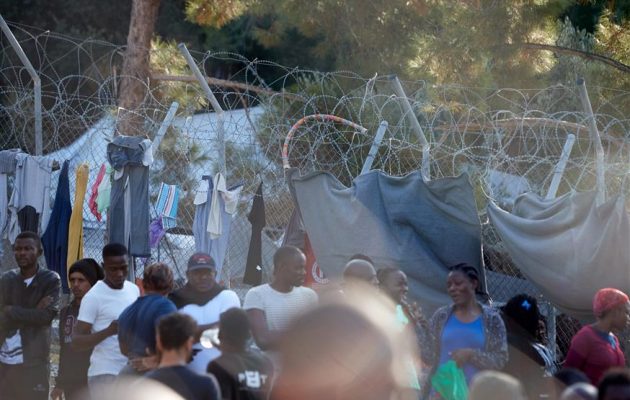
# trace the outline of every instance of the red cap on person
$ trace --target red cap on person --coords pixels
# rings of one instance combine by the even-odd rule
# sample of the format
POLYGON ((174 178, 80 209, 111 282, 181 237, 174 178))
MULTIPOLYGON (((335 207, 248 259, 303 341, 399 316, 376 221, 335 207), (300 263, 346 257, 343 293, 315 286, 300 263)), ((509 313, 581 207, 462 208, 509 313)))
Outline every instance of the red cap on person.
POLYGON ((213 260, 211 256, 205 253, 195 253, 189 258, 188 262, 188 266, 187 270, 189 271, 201 269, 209 269, 214 270, 216 267, 215 261, 213 260))
POLYGON ((603 288, 598 291, 595 295, 593 301, 593 309, 595 316, 599 316, 608 311, 620 305, 625 304, 629 302, 629 298, 626 294, 621 291, 617 289, 611 288, 603 288))

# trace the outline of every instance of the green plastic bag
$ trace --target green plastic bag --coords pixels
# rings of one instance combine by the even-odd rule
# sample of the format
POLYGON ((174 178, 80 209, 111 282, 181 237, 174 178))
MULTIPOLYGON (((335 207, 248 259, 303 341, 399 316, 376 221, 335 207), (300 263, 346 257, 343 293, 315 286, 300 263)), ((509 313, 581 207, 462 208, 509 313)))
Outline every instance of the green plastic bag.
POLYGON ((463 370, 456 365, 455 361, 450 360, 439 367, 431 379, 432 386, 441 397, 446 400, 467 400, 468 396, 468 388, 465 376, 463 370))

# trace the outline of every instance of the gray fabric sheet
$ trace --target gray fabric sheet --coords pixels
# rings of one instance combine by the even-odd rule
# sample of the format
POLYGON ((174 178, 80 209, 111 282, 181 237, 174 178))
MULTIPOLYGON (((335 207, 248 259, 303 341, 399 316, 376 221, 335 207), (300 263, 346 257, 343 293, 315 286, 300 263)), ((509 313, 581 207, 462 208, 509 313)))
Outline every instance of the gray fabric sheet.
POLYGON ((481 243, 481 231, 472 188, 466 175, 424 183, 418 171, 403 177, 392 177, 377 171, 371 171, 354 179, 352 187, 347 188, 329 173, 315 173, 301 177, 297 170, 288 170, 287 177, 290 187, 313 247, 319 265, 327 276, 334 279, 339 276, 347 259, 355 253, 362 253, 371 257, 379 267, 396 266, 404 270, 409 279, 410 297, 420 302, 428 311, 449 302, 445 286, 447 267, 462 262, 467 262, 480 270, 485 291, 485 275, 482 266, 481 243))
POLYGON ((149 226, 150 222, 149 209, 149 167, 128 165, 123 168, 123 176, 113 180, 110 195, 110 212, 108 220, 109 234, 109 242, 121 243, 127 246, 130 255, 137 257, 149 257, 151 253, 149 242, 149 226))
POLYGON ((508 213, 492 203, 488 206, 488 214, 510 255, 523 274, 537 286, 543 294, 562 310, 570 315, 583 321, 592 319, 592 299, 597 290, 604 287, 614 287, 626 292, 630 292, 630 220, 625 208, 625 197, 615 197, 598 207, 595 203, 596 192, 570 193, 553 200, 545 200, 532 193, 523 194, 516 201, 512 213, 508 213))

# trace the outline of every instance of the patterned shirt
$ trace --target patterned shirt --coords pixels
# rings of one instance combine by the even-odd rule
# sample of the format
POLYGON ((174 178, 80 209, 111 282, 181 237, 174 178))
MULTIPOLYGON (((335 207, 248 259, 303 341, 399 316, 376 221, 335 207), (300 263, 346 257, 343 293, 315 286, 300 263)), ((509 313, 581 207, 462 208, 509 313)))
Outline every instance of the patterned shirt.
MULTIPOLYGON (((499 370, 506 364, 508 357, 508 346, 505 325, 498 311, 488 306, 480 304, 482 311, 482 322, 485 340, 484 348, 475 350, 470 362, 474 366, 480 370, 490 369, 499 370)), ((421 340, 421 355, 424 362, 432 367, 429 377, 433 375, 438 366, 439 357, 441 352, 443 330, 449 318, 453 313, 454 309, 454 305, 449 305, 441 308, 436 311, 429 322, 429 333, 424 340, 421 340)), ((431 385, 423 385, 426 389, 431 385)))

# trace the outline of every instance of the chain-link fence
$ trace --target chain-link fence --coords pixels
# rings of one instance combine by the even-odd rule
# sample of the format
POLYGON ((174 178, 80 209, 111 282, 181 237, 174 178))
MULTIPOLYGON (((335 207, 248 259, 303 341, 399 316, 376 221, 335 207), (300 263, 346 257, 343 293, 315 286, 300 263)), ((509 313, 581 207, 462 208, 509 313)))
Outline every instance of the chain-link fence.
MULTIPOLYGON (((233 220, 223 275, 224 282, 242 294, 247 288, 242 282, 251 230, 247 217, 257 186, 263 181, 267 224, 263 232, 263 266, 266 280, 269 276, 272 256, 280 241, 293 209, 281 162, 281 152, 288 130, 301 118, 315 114, 333 114, 366 128, 361 130, 330 120, 310 120, 301 125, 288 143, 288 163, 304 172, 319 170, 330 171, 347 185, 360 173, 372 147, 379 125, 386 120, 388 127, 373 160, 372 167, 400 177, 425 165, 432 180, 467 172, 474 188, 482 227, 485 263, 490 273, 496 273, 490 295, 499 303, 519 293, 540 294, 516 268, 487 218, 485 209, 490 199, 509 210, 516 195, 525 191, 546 194, 569 133, 577 137, 557 193, 593 189, 595 182, 594 149, 588 133, 588 115, 583 114, 576 87, 556 86, 537 90, 493 89, 456 86, 435 86, 423 81, 401 83, 410 107, 406 105, 393 77, 380 75, 368 80, 349 72, 326 73, 288 68, 262 60, 250 61, 231 53, 192 53, 200 69, 211 77, 221 72, 223 79, 207 79, 224 112, 222 121, 216 113, 206 112, 208 100, 189 71, 175 74, 164 68, 145 83, 147 94, 142 107, 134 112, 144 119, 142 134, 153 140, 175 100, 180 104, 155 154, 156 159, 151 168, 151 204, 155 202, 160 183, 177 184, 181 190, 176 227, 170 229, 148 260, 136 260, 139 274, 144 264, 156 260, 168 262, 182 277, 187 259, 195 250, 192 228, 195 210, 193 201, 200 179, 217 171, 220 150, 224 148, 228 186, 241 182, 245 185, 237 212, 233 220), (225 142, 218 142, 217 131, 222 124, 225 142)), ((71 160, 71 197, 74 192, 74 169, 84 161, 91 167, 88 194, 99 169, 106 159, 106 144, 113 137, 119 111, 116 106, 122 48, 101 41, 82 41, 12 24, 12 30, 30 57, 42 81, 43 125, 43 154, 58 161, 71 160)), ((25 70, 5 37, 0 40, 0 72, 2 107, 0 114, 1 147, 34 152, 34 112, 33 87, 25 70)), ((606 182, 609 195, 628 191, 623 179, 627 176, 630 93, 607 88, 589 87, 606 159, 606 182)), ((94 216, 85 202, 84 207, 85 256, 99 259, 106 232, 106 222, 94 216)), ((557 333, 558 352, 564 355, 577 324, 565 316, 559 316, 556 325, 548 318, 548 326, 557 333)), ((168 65, 186 67, 181 54, 176 51, 168 53, 168 65)), ((3 266, 13 265, 9 250, 5 251, 3 266)), ((552 306, 543 309, 551 316, 552 306)), ((53 173, 53 187, 59 177, 53 173)), ((165 55, 153 53, 154 59, 165 55)))

